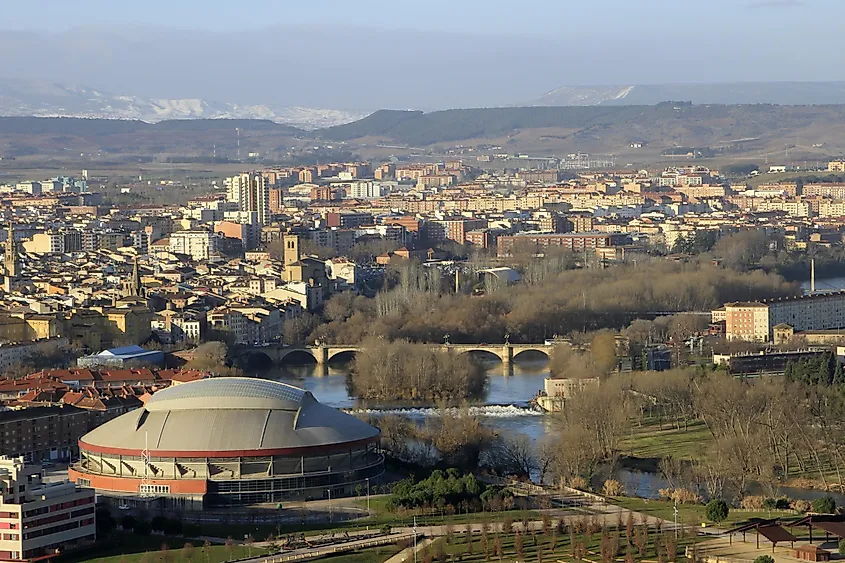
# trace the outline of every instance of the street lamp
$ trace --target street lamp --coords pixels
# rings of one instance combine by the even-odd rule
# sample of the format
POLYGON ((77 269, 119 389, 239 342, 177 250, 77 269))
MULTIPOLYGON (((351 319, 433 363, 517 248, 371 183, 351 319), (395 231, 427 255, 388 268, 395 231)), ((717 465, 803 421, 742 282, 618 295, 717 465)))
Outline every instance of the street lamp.
POLYGON ((331 488, 327 489, 328 497, 329 504, 330 522, 333 521, 333 514, 331 498, 331 488))
POLYGON ((678 535, 678 506, 677 499, 674 504, 673 512, 674 516, 674 532, 675 538, 677 541, 678 535))
POLYGON ((366 477, 367 493, 367 506, 368 518, 370 515, 370 479, 366 477))

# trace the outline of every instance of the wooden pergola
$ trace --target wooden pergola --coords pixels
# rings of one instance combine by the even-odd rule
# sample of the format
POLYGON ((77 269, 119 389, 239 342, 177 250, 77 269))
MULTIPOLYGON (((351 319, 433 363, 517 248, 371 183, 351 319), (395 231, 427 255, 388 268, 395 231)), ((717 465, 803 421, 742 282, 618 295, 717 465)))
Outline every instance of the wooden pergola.
POLYGON ((813 529, 815 528, 824 531, 825 535, 825 541, 829 540, 831 534, 840 539, 845 538, 845 516, 839 515, 829 515, 811 514, 789 524, 791 527, 798 526, 807 526, 809 534, 809 542, 813 543, 813 529))
POLYGON ((779 524, 779 519, 770 520, 756 519, 748 523, 725 532, 729 535, 729 542, 732 546, 732 537, 734 533, 742 533, 744 542, 746 533, 753 530, 756 535, 756 548, 760 549, 760 536, 762 536, 772 543, 772 552, 774 552, 777 543, 790 542, 792 548, 797 538, 779 524))

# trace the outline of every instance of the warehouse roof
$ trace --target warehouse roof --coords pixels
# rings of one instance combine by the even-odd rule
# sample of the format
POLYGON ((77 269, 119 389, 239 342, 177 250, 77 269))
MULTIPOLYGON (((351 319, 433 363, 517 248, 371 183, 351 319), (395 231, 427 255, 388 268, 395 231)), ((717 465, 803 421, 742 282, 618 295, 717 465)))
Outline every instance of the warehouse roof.
POLYGON ((350 443, 371 441, 378 438, 379 430, 352 416, 319 403, 309 392, 283 383, 259 379, 219 377, 180 384, 155 393, 144 407, 123 415, 106 423, 85 435, 80 441, 80 449, 109 454, 138 455, 147 447, 153 457, 224 457, 266 455, 297 455, 305 450, 335 449, 350 443))

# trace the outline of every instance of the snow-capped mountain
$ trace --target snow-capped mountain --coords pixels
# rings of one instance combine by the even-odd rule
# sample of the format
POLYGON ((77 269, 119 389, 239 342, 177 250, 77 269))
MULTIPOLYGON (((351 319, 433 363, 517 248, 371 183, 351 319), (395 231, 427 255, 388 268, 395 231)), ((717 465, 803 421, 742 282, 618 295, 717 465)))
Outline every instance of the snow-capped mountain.
POLYGON ((75 117, 119 119, 132 119, 154 122, 170 119, 212 119, 221 118, 244 119, 264 119, 309 130, 348 123, 364 117, 369 112, 351 112, 339 110, 301 107, 273 107, 265 105, 246 105, 193 98, 179 99, 161 99, 112 94, 89 88, 25 81, 0 80, 0 116, 75 117))

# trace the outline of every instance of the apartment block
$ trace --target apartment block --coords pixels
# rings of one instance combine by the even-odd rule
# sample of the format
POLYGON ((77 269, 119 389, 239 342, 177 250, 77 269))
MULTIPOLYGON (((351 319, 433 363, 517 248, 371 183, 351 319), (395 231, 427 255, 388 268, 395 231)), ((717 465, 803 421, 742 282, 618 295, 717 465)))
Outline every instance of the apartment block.
POLYGON ((171 234, 169 238, 169 249, 172 253, 189 255, 195 260, 208 260, 216 247, 214 234, 208 231, 178 231, 171 234))
POLYGON ((66 460, 78 455, 78 441, 88 430, 89 417, 87 411, 73 407, 36 407, 0 412, 0 449, 4 454, 35 462, 55 460, 66 460))
POLYGON ((599 248, 627 244, 630 240, 629 236, 623 233, 573 233, 557 234, 535 233, 521 233, 513 236, 502 236, 498 238, 498 256, 506 256, 511 255, 515 248, 522 247, 533 252, 541 252, 546 248, 559 248, 579 252, 599 248))
POLYGON ((0 560, 13 561, 34 561, 51 557, 67 548, 84 546, 93 543, 96 538, 95 513, 95 490, 81 487, 67 481, 52 483, 42 483, 42 466, 35 464, 26 464, 22 458, 14 458, 3 455, 0 459, 0 493, 2 497, 0 504, 0 560))

